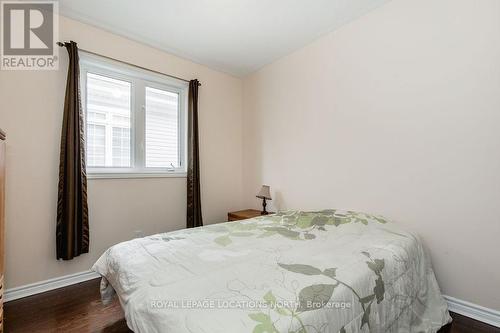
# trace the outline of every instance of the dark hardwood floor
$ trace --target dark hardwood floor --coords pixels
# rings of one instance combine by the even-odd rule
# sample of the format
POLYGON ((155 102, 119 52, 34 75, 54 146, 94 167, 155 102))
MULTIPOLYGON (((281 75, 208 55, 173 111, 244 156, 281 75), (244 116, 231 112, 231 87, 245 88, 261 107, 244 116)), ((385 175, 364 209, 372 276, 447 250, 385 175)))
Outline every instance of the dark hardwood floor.
MULTIPOLYGON (((4 317, 5 332, 100 332, 104 333, 117 332, 131 332, 127 327, 121 307, 117 301, 105 306, 100 302, 99 287, 99 280, 97 279, 6 303, 4 317)), ((454 320, 452 324, 441 329, 439 333, 500 333, 500 329, 468 318, 457 314, 452 314, 454 320)))
POLYGON ((6 333, 15 332, 104 332, 108 333, 115 332, 131 332, 127 327, 120 304, 116 301, 105 307, 100 300, 99 285, 99 278, 90 281, 9 302, 4 305, 4 324, 6 333))

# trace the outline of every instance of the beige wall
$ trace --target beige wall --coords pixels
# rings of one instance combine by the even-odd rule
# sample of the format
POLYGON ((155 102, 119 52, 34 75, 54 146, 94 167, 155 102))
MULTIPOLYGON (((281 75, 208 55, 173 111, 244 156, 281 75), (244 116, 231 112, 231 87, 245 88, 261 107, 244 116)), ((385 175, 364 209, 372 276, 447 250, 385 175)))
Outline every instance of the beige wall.
MULTIPOLYGON (((88 270, 101 253, 108 247, 118 242, 132 238, 135 230, 142 230, 145 234, 149 234, 182 228, 185 224, 185 178, 110 180, 89 180, 89 195, 91 239, 90 253, 68 262, 55 261, 55 219, 57 188, 58 158, 67 63, 66 51, 61 49, 60 71, 0 71, 0 125, 7 133, 6 271, 7 289, 55 277, 88 270)), ((242 85, 241 80, 89 26, 61 17, 60 24, 60 40, 76 40, 80 47, 149 68, 185 78, 198 78, 203 84, 200 90, 200 124, 202 196, 205 222, 210 223, 224 220, 228 210, 241 208, 242 135, 242 85)))
POLYGON ((500 244, 500 0, 394 0, 380 8, 248 77, 244 82, 244 194, 250 204, 261 183, 271 184, 276 199, 272 203, 282 209, 337 207, 380 213, 398 221, 420 234, 431 252, 438 280, 445 294, 500 310, 500 244))

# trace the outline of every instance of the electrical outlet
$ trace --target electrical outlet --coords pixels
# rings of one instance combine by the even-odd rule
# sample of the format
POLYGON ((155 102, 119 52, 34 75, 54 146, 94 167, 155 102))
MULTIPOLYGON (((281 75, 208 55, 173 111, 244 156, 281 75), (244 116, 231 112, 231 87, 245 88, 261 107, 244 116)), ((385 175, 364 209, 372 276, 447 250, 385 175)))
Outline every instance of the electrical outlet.
POLYGON ((143 238, 144 236, 144 232, 141 230, 136 230, 135 229, 134 234, 135 237, 133 238, 143 238))

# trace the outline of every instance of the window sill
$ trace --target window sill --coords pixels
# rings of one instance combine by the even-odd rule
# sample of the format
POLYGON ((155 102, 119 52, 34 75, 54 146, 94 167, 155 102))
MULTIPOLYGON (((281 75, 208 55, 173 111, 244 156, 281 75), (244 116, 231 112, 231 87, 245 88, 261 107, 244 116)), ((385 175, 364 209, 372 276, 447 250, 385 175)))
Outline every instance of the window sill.
POLYGON ((173 172, 171 173, 87 173, 87 179, 133 179, 156 178, 187 178, 187 172, 173 172))

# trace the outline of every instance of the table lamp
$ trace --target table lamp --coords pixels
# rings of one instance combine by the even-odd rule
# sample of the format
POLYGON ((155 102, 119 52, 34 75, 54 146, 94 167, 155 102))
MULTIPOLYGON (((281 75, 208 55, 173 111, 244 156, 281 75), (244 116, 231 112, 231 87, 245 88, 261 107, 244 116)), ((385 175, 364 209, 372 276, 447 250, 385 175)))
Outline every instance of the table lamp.
POLYGON ((256 196, 258 198, 263 199, 262 206, 263 208, 261 212, 261 215, 265 215, 269 214, 266 210, 266 204, 267 206, 266 200, 272 200, 270 193, 270 186, 266 185, 262 185, 262 186, 259 192, 256 196))

